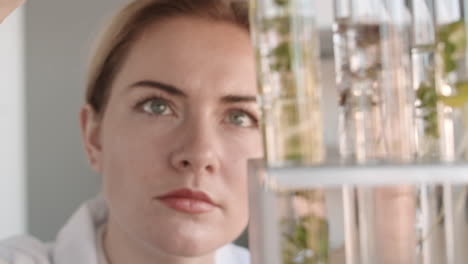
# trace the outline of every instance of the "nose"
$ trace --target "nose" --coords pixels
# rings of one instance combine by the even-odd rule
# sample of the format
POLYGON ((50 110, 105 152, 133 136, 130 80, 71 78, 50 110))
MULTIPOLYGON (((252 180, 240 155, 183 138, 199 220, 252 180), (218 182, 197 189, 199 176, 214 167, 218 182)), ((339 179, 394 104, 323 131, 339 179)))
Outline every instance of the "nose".
POLYGON ((171 159, 171 165, 177 170, 183 172, 189 172, 196 175, 203 174, 215 174, 219 168, 219 158, 216 145, 216 137, 205 124, 205 126, 198 125, 194 127, 184 129, 186 132, 181 136, 180 144, 176 144, 177 146, 176 150, 172 152, 170 159, 171 159))

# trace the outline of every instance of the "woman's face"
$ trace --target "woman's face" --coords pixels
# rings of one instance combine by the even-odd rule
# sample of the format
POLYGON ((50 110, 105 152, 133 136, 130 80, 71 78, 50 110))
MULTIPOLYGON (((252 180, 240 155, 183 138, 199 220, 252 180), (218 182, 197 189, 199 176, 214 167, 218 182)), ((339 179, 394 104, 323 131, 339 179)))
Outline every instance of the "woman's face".
POLYGON ((248 213, 246 175, 247 159, 261 157, 261 140, 258 124, 259 110, 255 100, 256 90, 254 59, 248 32, 231 24, 187 17, 180 17, 157 23, 147 29, 134 45, 121 70, 114 81, 108 103, 102 118, 91 118, 93 112, 86 106, 81 113, 87 151, 93 166, 103 177, 104 192, 110 208, 110 222, 136 241, 166 253, 182 256, 192 256, 205 254, 235 239, 247 225, 248 213))

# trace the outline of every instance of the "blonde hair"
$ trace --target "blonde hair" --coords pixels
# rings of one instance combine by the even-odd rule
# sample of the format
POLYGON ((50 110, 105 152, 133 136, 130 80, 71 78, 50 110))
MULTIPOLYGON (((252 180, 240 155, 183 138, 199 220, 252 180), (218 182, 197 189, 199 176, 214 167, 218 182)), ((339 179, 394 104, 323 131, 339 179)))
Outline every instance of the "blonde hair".
POLYGON ((150 25, 159 21, 175 17, 186 16, 196 17, 213 20, 215 22, 228 22, 249 30, 248 13, 248 7, 246 2, 241 0, 134 0, 121 10, 113 19, 110 25, 102 36, 92 59, 86 89, 86 101, 98 114, 102 114, 111 91, 112 84, 132 46, 142 32, 150 25))

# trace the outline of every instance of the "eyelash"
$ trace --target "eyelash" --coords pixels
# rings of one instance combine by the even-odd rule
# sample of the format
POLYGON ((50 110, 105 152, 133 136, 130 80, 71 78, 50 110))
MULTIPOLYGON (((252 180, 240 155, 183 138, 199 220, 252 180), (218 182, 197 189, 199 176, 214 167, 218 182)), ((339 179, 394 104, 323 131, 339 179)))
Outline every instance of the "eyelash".
MULTIPOLYGON (((174 110, 170 100, 166 99, 164 96, 160 95, 155 96, 153 95, 154 96, 149 96, 142 99, 137 102, 134 108, 140 112, 143 112, 149 115, 151 115, 142 109, 144 105, 148 102, 152 100, 162 100, 167 103, 170 108, 174 113, 174 110)), ((259 124, 259 119, 252 113, 248 110, 241 108, 232 108, 227 111, 227 113, 240 112, 246 114, 252 121, 254 125, 254 126, 250 128, 258 128, 259 124)))
POLYGON ((252 121, 254 125, 255 126, 249 128, 253 129, 258 128, 259 124, 259 119, 254 116, 256 115, 253 114, 248 110, 240 108, 234 108, 227 111, 228 113, 239 112, 246 114, 252 121))
POLYGON ((148 102, 152 100, 161 100, 167 103, 168 107, 174 112, 174 108, 171 102, 163 96, 161 95, 152 95, 154 96, 149 96, 144 98, 140 100, 136 103, 135 108, 137 111, 142 112, 146 114, 151 115, 151 114, 143 110, 143 106, 148 102))

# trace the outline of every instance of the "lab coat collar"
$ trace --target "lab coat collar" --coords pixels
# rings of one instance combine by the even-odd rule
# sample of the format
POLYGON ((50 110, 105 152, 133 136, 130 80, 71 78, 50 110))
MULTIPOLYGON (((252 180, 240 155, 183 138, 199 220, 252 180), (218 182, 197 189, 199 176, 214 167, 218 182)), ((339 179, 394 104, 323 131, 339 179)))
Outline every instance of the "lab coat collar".
POLYGON ((102 196, 99 196, 95 199, 87 202, 79 208, 64 227, 58 234, 53 252, 53 263, 82 264, 98 264, 97 246, 96 241, 97 228, 106 222, 108 213, 106 204, 102 196))

